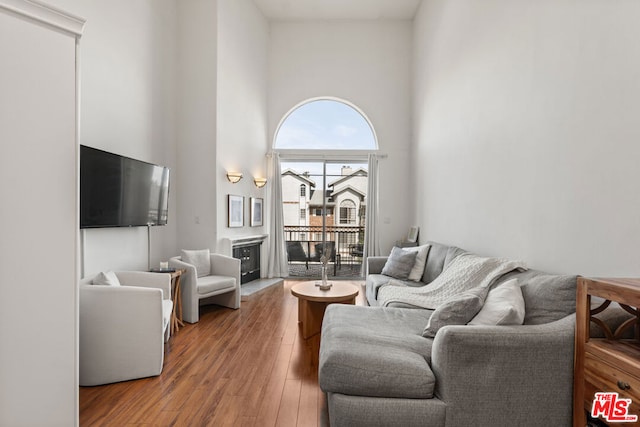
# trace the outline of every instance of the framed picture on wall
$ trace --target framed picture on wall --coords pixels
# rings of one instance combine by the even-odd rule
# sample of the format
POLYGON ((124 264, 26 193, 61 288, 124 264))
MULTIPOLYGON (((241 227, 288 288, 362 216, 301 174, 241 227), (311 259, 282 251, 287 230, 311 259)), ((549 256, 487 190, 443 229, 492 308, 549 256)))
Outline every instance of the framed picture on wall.
POLYGON ((409 242, 413 243, 417 242, 419 231, 419 227, 417 226, 411 226, 407 238, 407 242, 409 242))
POLYGON ((250 227, 263 226, 263 198, 258 198, 250 197, 250 227))
POLYGON ((228 195, 228 227, 244 227, 244 196, 228 195))

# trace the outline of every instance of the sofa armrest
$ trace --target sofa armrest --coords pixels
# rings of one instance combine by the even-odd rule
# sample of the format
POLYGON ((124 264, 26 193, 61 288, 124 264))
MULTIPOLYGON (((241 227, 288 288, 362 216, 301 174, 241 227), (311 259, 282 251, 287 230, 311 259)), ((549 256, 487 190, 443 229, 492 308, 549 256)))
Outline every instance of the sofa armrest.
POLYGON ((163 294, 163 299, 167 300, 171 298, 171 276, 167 273, 156 273, 140 271, 123 271, 115 273, 122 286, 142 287, 162 289, 163 294))
POLYGON ((218 254, 210 254, 211 262, 211 274, 216 275, 227 276, 236 278, 236 283, 239 288, 240 284, 240 260, 236 258, 218 254))
POLYGON ((193 288, 193 292, 195 292, 196 285, 197 281, 197 274, 195 266, 191 264, 185 262, 181 260, 181 257, 173 257, 169 259, 169 268, 184 269, 185 271, 182 276, 181 283, 181 287, 183 291, 190 286, 193 288))
POLYGON ((162 290, 146 287, 80 285, 79 294, 79 365, 80 385, 93 385, 102 384, 159 374, 162 369, 164 350, 162 290))
POLYGON ((366 275, 373 274, 381 274, 382 271, 387 260, 388 256, 373 256, 371 257, 367 257, 366 262, 366 275))
POLYGON ((474 420, 482 419, 486 425, 522 425, 534 419, 545 425, 570 425, 572 417, 572 397, 575 315, 571 315, 557 321, 541 325, 507 326, 447 326, 438 331, 433 341, 431 368, 436 377, 436 395, 446 403, 453 418, 451 425, 473 425, 474 420), (482 396, 493 396, 489 399, 478 398, 482 396))

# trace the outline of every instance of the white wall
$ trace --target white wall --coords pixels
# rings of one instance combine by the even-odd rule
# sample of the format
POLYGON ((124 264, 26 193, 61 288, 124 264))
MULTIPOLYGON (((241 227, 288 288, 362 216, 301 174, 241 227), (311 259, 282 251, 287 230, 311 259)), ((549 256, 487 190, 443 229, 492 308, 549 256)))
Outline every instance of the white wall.
POLYGON ((216 208, 217 202, 215 190, 217 179, 215 167, 216 157, 217 90, 216 86, 217 66, 217 0, 180 0, 178 7, 178 51, 177 60, 179 64, 177 105, 178 133, 178 221, 177 252, 181 249, 199 249, 208 248, 215 249, 217 243, 216 232, 216 208))
POLYGON ((371 121, 376 132, 380 151, 389 157, 380 161, 380 229, 382 252, 389 251, 393 243, 407 233, 414 199, 412 180, 408 170, 410 161, 411 121, 411 89, 412 25, 410 21, 306 21, 302 22, 272 22, 271 27, 268 92, 269 136, 271 145, 278 124, 285 114, 300 102, 316 97, 332 96, 347 100, 361 109, 371 121))
MULTIPOLYGON (((249 197, 266 198, 266 187, 259 189, 254 185, 253 177, 266 177, 266 154, 268 150, 267 133, 267 43, 269 36, 269 26, 267 20, 251 0, 218 0, 218 19, 217 118, 217 157, 215 165, 216 179, 215 195, 217 206, 217 218, 218 242, 225 238, 263 234, 267 232, 266 222, 264 227, 250 227, 249 218, 249 197), (241 228, 228 228, 227 199, 228 194, 245 196, 245 226, 241 228), (226 171, 242 172, 244 176, 240 183, 230 184, 226 178, 226 171)), ((263 252, 269 247, 263 244, 263 252)))
POLYGON ((638 20, 640 16, 640 3, 631 1, 573 0, 518 2, 508 0, 425 0, 418 14, 415 26, 415 141, 413 166, 417 172, 418 194, 416 217, 421 227, 421 237, 464 247, 483 254, 522 258, 535 268, 588 275, 637 276, 640 272, 637 247, 640 240, 640 169, 637 162, 640 157, 640 84, 640 52, 638 20))
MULTIPOLYGON (((170 196, 169 226, 151 228, 151 266, 176 254, 180 248, 216 248, 220 239, 232 235, 263 234, 262 227, 248 229, 249 197, 265 197, 265 190, 254 187, 252 176, 266 177, 266 64, 268 29, 267 21, 251 1, 183 0, 141 1, 53 0, 58 5, 88 19, 82 47, 82 112, 81 143, 135 158, 168 166, 172 169, 170 196), (246 228, 227 229, 226 197, 228 193, 246 196, 246 228), (238 168, 246 175, 239 185, 231 186, 225 178, 226 170, 238 168)), ((83 232, 84 274, 89 275, 105 269, 147 269, 147 228, 87 230, 83 232)))
MULTIPOLYGON (((174 112, 175 99, 176 35, 176 0, 141 0, 133 2, 126 0, 103 1, 97 0, 51 0, 51 3, 87 19, 86 27, 81 46, 81 144, 169 167, 172 169, 168 226, 151 228, 151 267, 174 254, 176 243, 177 216, 176 136, 174 112)), ((147 268, 147 228, 84 230, 84 274, 88 275, 104 270, 132 269, 143 270, 147 268)))
POLYGON ((0 180, 0 267, 3 273, 0 308, 0 426, 75 426, 78 418, 77 305, 77 239, 78 217, 77 192, 76 83, 76 39, 73 35, 6 11, 2 6, 25 7, 30 17, 39 6, 28 3, 0 1, 0 56, 3 62, 0 73, 0 144, 3 153, 0 157, 2 176, 0 180))

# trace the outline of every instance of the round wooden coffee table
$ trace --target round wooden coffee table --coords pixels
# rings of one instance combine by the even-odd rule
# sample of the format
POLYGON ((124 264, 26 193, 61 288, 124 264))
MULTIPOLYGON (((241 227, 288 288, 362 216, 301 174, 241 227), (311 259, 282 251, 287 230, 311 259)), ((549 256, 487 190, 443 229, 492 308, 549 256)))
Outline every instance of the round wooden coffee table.
POLYGON ((316 285, 317 281, 299 282, 291 287, 291 293, 298 298, 298 320, 301 324, 303 338, 306 339, 316 334, 320 333, 323 317, 327 306, 332 303, 355 304, 355 299, 359 292, 359 288, 352 284, 336 281, 334 281, 330 290, 322 291, 316 285))

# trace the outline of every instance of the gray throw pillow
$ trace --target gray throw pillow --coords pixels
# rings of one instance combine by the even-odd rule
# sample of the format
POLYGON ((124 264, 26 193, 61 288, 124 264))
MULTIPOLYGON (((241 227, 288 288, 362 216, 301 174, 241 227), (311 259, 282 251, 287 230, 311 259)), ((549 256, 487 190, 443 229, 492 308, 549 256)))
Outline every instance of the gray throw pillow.
POLYGON ((524 325, 532 325, 543 324, 555 321, 574 313, 576 308, 576 298, 577 276, 573 275, 556 275, 544 273, 534 270, 530 270, 517 276, 520 283, 522 283, 521 289, 525 303, 525 316, 524 325))
POLYGON ((402 280, 406 280, 411 272, 415 263, 417 252, 410 252, 394 246, 389 257, 388 257, 381 274, 402 280))
POLYGON ((454 296, 436 308, 431 316, 427 325, 423 332, 424 337, 434 338, 439 329, 447 325, 464 325, 471 321, 481 309, 488 292, 488 287, 484 286, 474 288, 454 296))

